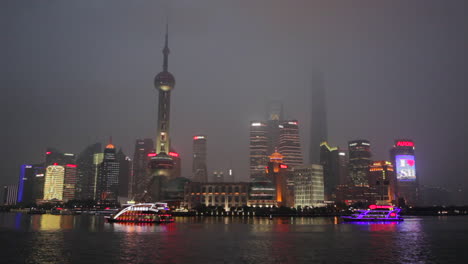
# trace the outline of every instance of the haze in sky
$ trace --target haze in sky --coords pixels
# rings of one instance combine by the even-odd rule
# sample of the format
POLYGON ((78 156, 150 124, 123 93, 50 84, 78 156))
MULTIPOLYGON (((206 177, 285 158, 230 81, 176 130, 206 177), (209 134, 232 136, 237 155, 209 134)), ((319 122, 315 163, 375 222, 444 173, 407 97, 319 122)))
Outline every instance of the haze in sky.
POLYGON ((363 1, 207 1, 131 1, 115 0, 85 1, 0 1, 0 26, 2 34, 0 45, 1 125, 0 139, 4 147, 0 159, 0 184, 16 184, 21 164, 43 162, 47 146, 78 154, 87 146, 96 142, 105 143, 110 135, 117 146, 132 158, 136 138, 156 137, 157 95, 152 79, 162 68, 165 22, 169 17, 169 71, 174 74, 176 81, 171 100, 171 123, 172 145, 182 156, 183 176, 191 177, 192 136, 200 132, 208 136, 208 171, 233 167, 238 180, 248 180, 248 165, 249 121, 263 119, 268 101, 282 100, 286 118, 299 120, 303 152, 307 160, 309 145, 311 89, 315 82, 313 76, 321 75, 327 96, 328 135, 331 145, 345 147, 348 140, 370 139, 375 160, 388 160, 394 138, 410 138, 416 142, 417 169, 421 184, 468 188, 468 178, 465 170, 467 123, 468 54, 468 2, 463 0, 363 1))

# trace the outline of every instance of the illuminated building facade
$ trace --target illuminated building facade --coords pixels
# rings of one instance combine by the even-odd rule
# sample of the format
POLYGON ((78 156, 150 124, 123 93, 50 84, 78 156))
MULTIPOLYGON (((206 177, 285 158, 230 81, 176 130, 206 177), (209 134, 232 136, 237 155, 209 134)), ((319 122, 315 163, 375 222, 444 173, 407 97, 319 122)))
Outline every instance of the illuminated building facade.
POLYGON ((372 162, 371 159, 370 142, 367 140, 356 140, 348 142, 349 156, 349 170, 350 182, 352 186, 369 186, 368 177, 369 167, 372 162))
POLYGON ((208 182, 207 165, 207 137, 204 135, 197 135, 193 137, 193 154, 192 173, 193 181, 198 182, 208 182))
POLYGON ((210 183, 190 182, 185 185, 185 206, 189 209, 193 209, 200 205, 211 206, 218 206, 222 207, 226 210, 228 210, 232 207, 241 207, 247 205, 249 184, 244 182, 232 183, 210 183))
POLYGON ((63 195, 63 201, 66 202, 75 199, 76 186, 77 182, 77 165, 75 164, 67 164, 64 166, 65 170, 64 174, 63 195))
POLYGON ((298 166, 293 168, 293 172, 295 185, 294 190, 294 206, 296 207, 301 206, 302 208, 306 207, 314 207, 323 205, 325 199, 324 192, 324 181, 323 168, 321 165, 314 164, 310 165, 298 166))
POLYGON ((130 179, 129 193, 129 197, 134 197, 139 194, 143 193, 147 187, 148 183, 148 170, 150 158, 149 155, 150 153, 154 153, 154 143, 152 139, 149 138, 145 139, 137 139, 135 145, 135 149, 133 159, 133 164, 132 173, 130 179))
POLYGON ((272 181, 268 178, 264 176, 265 177, 260 177, 256 178, 250 183, 249 192, 248 206, 259 207, 270 207, 277 206, 276 195, 276 190, 275 186, 272 181))
POLYGON ((288 121, 284 121, 279 125, 280 131, 279 141, 278 148, 278 152, 284 156, 283 163, 291 167, 303 165, 303 157, 300 142, 298 120, 290 120, 288 121))
POLYGON ((94 179, 96 167, 93 161, 94 154, 102 152, 102 148, 101 143, 95 143, 87 147, 78 155, 76 161, 77 169, 77 178, 76 197, 81 200, 94 199, 94 179))
POLYGON ((117 160, 115 146, 110 142, 104 150, 103 162, 99 166, 99 170, 97 190, 97 198, 100 200, 116 200, 118 191, 119 167, 119 163, 117 160))
POLYGON ((62 201, 63 199, 64 182, 65 174, 65 167, 60 165, 50 165, 46 167, 46 171, 44 187, 44 195, 43 200, 57 200, 62 201))
POLYGON ((266 178, 270 180, 274 184, 275 190, 275 194, 276 206, 294 207, 294 196, 293 191, 288 186, 288 167, 283 161, 284 156, 277 152, 276 152, 269 156, 270 160, 266 169, 266 178))
POLYGON ((376 161, 372 163, 369 169, 369 186, 374 188, 378 196, 378 200, 382 201, 386 203, 394 203, 397 201, 396 194, 396 179, 393 166, 391 162, 387 161, 376 161))
POLYGON ((95 170, 94 171, 94 175, 93 182, 91 187, 93 190, 93 199, 95 200, 99 199, 99 194, 98 189, 100 172, 100 168, 102 163, 104 159, 104 153, 95 153, 93 156, 93 162, 95 170))
POLYGON ((268 148, 268 141, 269 143, 268 134, 268 127, 267 123, 258 121, 252 121, 250 124, 250 143, 249 147, 250 153, 250 175, 251 179, 258 177, 262 177, 264 174, 264 169, 267 164, 268 148))
POLYGON ((395 168, 397 183, 397 195, 400 200, 400 205, 406 204, 407 205, 414 205, 418 203, 419 197, 419 187, 416 168, 415 159, 415 145, 414 141, 407 139, 401 139, 395 140, 395 144, 390 152, 391 158, 395 168))
POLYGON ((335 189, 340 183, 340 158, 339 151, 337 147, 332 147, 326 142, 322 142, 320 145, 320 165, 322 165, 323 169, 325 196, 327 200, 332 200, 332 196, 335 189))

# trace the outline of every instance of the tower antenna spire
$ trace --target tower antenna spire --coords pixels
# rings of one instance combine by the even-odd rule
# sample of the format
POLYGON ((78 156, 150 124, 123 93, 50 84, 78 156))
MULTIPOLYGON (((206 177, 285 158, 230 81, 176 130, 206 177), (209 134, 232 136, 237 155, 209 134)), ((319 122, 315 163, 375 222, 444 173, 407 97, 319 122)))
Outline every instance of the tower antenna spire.
POLYGON ((164 58, 163 67, 163 71, 166 72, 168 71, 168 56, 170 52, 168 45, 168 18, 166 21, 166 26, 165 41, 165 45, 163 51, 164 58))

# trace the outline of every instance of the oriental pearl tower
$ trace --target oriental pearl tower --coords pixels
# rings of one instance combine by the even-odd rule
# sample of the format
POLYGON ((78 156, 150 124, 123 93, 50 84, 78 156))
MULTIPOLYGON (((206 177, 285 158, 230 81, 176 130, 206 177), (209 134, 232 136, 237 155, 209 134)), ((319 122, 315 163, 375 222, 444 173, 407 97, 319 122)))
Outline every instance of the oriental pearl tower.
POLYGON ((149 163, 148 183, 145 194, 146 197, 152 200, 163 200, 162 188, 166 182, 170 179, 174 164, 172 157, 168 155, 170 151, 170 138, 169 134, 170 122, 170 99, 171 91, 175 85, 175 78, 168 70, 168 56, 170 52, 168 45, 168 26, 166 23, 165 45, 163 49, 164 60, 163 61, 163 71, 159 73, 155 76, 154 83, 155 87, 159 92, 158 114, 156 142, 155 151, 156 155, 152 157, 149 163))

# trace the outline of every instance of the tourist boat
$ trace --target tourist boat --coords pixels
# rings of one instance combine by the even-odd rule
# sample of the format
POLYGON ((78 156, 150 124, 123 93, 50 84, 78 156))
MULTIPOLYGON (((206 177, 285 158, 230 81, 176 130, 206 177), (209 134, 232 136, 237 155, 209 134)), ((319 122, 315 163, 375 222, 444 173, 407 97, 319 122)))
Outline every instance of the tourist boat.
POLYGON ((391 205, 370 205, 368 209, 355 210, 355 213, 350 216, 342 216, 341 218, 346 222, 399 222, 404 220, 399 214, 401 210, 400 208, 397 208, 391 205))
POLYGON ((166 203, 156 202, 158 203, 142 203, 129 206, 124 208, 118 212, 114 215, 107 217, 108 222, 138 223, 171 223, 175 221, 166 203))

